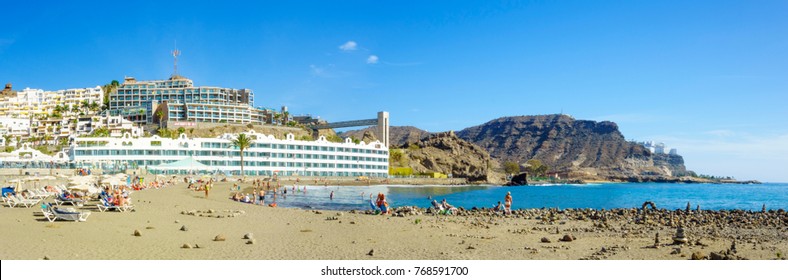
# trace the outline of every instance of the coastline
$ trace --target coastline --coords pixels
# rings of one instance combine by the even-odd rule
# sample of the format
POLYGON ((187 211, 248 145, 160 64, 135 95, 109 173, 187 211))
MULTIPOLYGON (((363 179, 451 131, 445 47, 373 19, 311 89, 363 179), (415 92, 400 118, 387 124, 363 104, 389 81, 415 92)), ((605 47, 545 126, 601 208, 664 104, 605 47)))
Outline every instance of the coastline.
POLYGON ((273 208, 235 202, 229 199, 231 182, 218 182, 207 199, 202 192, 189 191, 183 182, 166 188, 142 190, 132 194, 135 212, 98 212, 92 202, 83 208, 93 212, 87 222, 49 222, 44 220, 38 205, 31 208, 2 208, 0 218, 7 226, 0 228, 1 259, 163 259, 309 259, 372 260, 421 259, 447 260, 480 259, 494 260, 501 259, 521 260, 536 259, 690 259, 696 252, 710 259, 712 255, 752 259, 778 259, 788 251, 787 219, 785 212, 771 211, 761 214, 744 211, 704 211, 684 214, 663 209, 648 212, 647 222, 639 223, 638 209, 589 210, 521 209, 506 217, 494 215, 487 211, 463 211, 453 216, 428 214, 422 209, 399 207, 389 216, 370 215, 360 211, 340 211, 273 208), (689 243, 673 246, 671 238, 676 232, 674 221, 684 223, 689 243), (735 240, 737 248, 734 254, 719 254, 728 251, 735 240), (252 245, 244 237, 248 232, 254 235, 252 245), (660 237, 659 247, 653 247, 656 232, 660 237), (226 236, 226 241, 212 241, 219 234, 226 236), (566 235, 573 237, 572 241, 560 241, 566 235), (140 231, 142 236, 133 236, 134 230, 140 231), (185 243, 193 248, 182 249, 185 243), (726 222, 733 216, 735 222, 726 222), (188 231, 180 230, 185 225, 188 231))

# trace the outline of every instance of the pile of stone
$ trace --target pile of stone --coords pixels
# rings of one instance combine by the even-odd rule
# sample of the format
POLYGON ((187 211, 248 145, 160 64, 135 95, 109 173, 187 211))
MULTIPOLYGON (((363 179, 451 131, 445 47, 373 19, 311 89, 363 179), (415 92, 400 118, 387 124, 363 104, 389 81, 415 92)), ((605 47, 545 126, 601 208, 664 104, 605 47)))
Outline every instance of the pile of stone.
POLYGON ((245 211, 241 210, 224 210, 220 211, 209 209, 204 211, 202 210, 197 210, 181 211, 180 215, 185 215, 202 217, 211 218, 232 218, 239 217, 245 214, 245 211))

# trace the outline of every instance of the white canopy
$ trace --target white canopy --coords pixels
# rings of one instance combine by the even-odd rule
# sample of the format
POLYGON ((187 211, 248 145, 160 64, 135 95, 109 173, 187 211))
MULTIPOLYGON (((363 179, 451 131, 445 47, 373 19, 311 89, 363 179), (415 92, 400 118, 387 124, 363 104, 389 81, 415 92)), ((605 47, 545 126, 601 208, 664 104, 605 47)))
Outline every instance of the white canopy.
POLYGON ((158 170, 214 170, 215 168, 201 163, 190 156, 189 158, 184 158, 184 159, 169 163, 157 165, 149 168, 151 169, 158 170))

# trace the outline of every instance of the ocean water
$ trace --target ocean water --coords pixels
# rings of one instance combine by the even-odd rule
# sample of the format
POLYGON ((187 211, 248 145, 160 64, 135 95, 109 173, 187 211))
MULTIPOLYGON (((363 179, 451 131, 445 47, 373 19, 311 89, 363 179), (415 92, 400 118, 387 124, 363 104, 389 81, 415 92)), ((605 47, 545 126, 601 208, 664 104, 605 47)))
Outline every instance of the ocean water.
MULTIPOLYGON (((714 184, 631 183, 606 183, 602 184, 532 186, 513 187, 493 186, 371 186, 365 187, 343 186, 306 186, 306 193, 301 191, 293 192, 289 185, 287 196, 278 195, 277 202, 280 207, 291 207, 307 209, 344 210, 362 210, 371 209, 369 204, 370 194, 384 193, 391 207, 408 206, 430 207, 431 198, 440 201, 445 198, 447 202, 457 207, 493 207, 498 201, 502 202, 507 192, 512 192, 514 209, 527 208, 583 208, 604 209, 640 207, 645 201, 653 201, 658 208, 673 209, 684 209, 689 201, 693 210, 699 205, 704 210, 738 209, 759 211, 765 203, 767 209, 788 209, 788 183, 767 183, 756 185, 714 184), (333 190, 334 200, 328 199, 333 190)), ((270 203, 272 199, 269 195, 265 202, 270 203)))

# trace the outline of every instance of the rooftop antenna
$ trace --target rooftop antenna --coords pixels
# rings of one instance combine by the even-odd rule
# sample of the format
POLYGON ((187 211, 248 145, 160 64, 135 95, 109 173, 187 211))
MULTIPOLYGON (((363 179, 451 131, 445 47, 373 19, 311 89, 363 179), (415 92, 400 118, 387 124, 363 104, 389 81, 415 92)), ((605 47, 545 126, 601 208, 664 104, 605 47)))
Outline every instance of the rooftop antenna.
POLYGON ((181 53, 177 48, 177 39, 175 42, 175 49, 171 52, 174 58, 174 76, 177 76, 177 58, 181 53))

